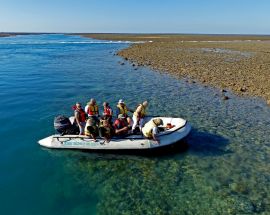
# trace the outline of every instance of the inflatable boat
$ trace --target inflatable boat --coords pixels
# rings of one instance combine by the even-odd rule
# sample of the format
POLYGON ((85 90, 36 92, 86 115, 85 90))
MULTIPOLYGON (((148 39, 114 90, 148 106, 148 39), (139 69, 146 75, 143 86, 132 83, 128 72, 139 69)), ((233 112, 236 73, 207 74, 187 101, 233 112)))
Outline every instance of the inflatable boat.
POLYGON ((163 121, 163 126, 159 126, 160 133, 157 136, 159 140, 159 144, 152 140, 144 137, 140 134, 131 134, 121 138, 113 137, 109 143, 105 142, 105 139, 99 138, 95 141, 89 137, 82 135, 62 135, 58 134, 47 137, 38 141, 40 145, 47 148, 58 149, 75 149, 91 151, 99 152, 110 151, 108 152, 133 151, 142 151, 155 149, 173 145, 184 139, 191 131, 191 125, 185 120, 181 118, 163 117, 153 117, 155 118, 147 117, 146 121, 156 118, 161 118, 163 121))

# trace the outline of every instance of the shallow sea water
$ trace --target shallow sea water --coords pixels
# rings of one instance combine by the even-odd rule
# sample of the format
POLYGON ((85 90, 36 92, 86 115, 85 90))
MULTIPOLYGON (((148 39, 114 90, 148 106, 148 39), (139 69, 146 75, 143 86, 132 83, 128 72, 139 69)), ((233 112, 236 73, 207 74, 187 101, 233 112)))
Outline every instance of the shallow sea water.
POLYGON ((120 65, 123 60, 114 54, 120 49, 128 47, 127 43, 105 43, 76 36, 54 35, 28 35, 0 39, 0 86, 1 112, 0 119, 3 124, 0 129, 1 140, 0 163, 0 214, 7 214, 270 214, 270 109, 262 100, 255 98, 241 98, 229 93, 231 99, 224 101, 219 90, 175 80, 170 76, 140 67, 136 70, 128 63, 120 65), (150 103, 149 114, 179 116, 191 122, 193 129, 187 141, 189 148, 161 156, 151 157, 124 155, 97 154, 75 151, 48 150, 40 147, 36 141, 53 133, 53 117, 59 114, 72 115, 71 107, 77 100, 85 104, 91 97, 95 97, 99 105, 106 100, 114 107, 119 99, 123 98, 132 109, 146 98, 150 103))

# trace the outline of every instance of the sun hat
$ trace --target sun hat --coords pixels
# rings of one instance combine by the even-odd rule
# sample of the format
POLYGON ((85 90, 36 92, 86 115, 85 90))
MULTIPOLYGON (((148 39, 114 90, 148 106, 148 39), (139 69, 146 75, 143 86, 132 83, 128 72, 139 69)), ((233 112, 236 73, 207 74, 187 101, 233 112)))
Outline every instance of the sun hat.
POLYGON ((118 117, 120 119, 122 119, 126 117, 122 114, 119 114, 118 117))
POLYGON ((123 99, 120 99, 118 103, 121 104, 122 103, 123 104, 124 103, 123 99))
POLYGON ((158 118, 157 118, 152 121, 158 126, 159 125, 163 125, 163 123, 162 119, 158 118))
POLYGON ((146 106, 144 107, 148 106, 148 101, 144 101, 143 104, 143 106, 146 106))

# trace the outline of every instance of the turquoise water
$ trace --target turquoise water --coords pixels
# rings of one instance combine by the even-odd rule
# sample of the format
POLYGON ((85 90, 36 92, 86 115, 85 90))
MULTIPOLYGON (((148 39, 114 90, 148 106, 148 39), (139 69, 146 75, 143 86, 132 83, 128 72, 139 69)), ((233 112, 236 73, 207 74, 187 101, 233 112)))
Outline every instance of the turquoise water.
POLYGON ((0 87, 1 111, 0 120, 3 124, 0 129, 1 142, 0 161, 0 214, 270 214, 270 109, 262 100, 254 98, 240 98, 228 93, 231 99, 224 101, 221 94, 218 90, 173 79, 172 77, 141 67, 136 70, 129 64, 119 65, 123 60, 114 54, 120 49, 128 47, 128 43, 105 43, 76 36, 54 35, 27 35, 0 39, 0 87), (77 101, 84 103, 94 96, 100 106, 104 100, 111 102, 112 107, 122 97, 132 109, 138 103, 146 99, 150 102, 149 112, 154 115, 165 115, 178 116, 188 119, 194 128, 187 141, 189 146, 187 150, 164 155, 159 157, 143 157, 139 156, 94 154, 77 151, 64 151, 43 149, 37 144, 38 140, 54 133, 53 117, 61 113, 68 115, 72 114, 71 106, 77 101))

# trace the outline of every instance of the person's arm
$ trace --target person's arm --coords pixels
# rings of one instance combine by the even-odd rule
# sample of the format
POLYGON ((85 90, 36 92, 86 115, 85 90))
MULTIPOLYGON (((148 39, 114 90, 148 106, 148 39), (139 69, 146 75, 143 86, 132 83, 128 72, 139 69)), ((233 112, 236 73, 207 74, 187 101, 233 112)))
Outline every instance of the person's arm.
POLYGON ((154 127, 152 131, 152 136, 154 141, 158 144, 160 143, 160 141, 158 137, 157 138, 158 131, 158 127, 154 127))
POLYGON ((82 127, 79 120, 79 113, 77 112, 75 112, 75 118, 77 125, 81 128, 82 127))
POLYGON ((114 126, 115 128, 115 134, 118 134, 124 131, 128 131, 128 127, 126 126, 122 128, 119 128, 120 123, 119 122, 115 122, 114 126))
POLYGON ((117 134, 118 134, 124 131, 128 131, 128 127, 124 127, 120 129, 116 129, 115 132, 117 134))
POLYGON ((100 116, 99 113, 99 107, 97 107, 97 115, 100 116))
POLYGON ((109 113, 110 111, 110 116, 114 115, 113 114, 113 112, 111 108, 108 109, 110 110, 109 113))
POLYGON ((96 138, 95 135, 91 134, 90 135, 94 142, 96 142, 96 138))

